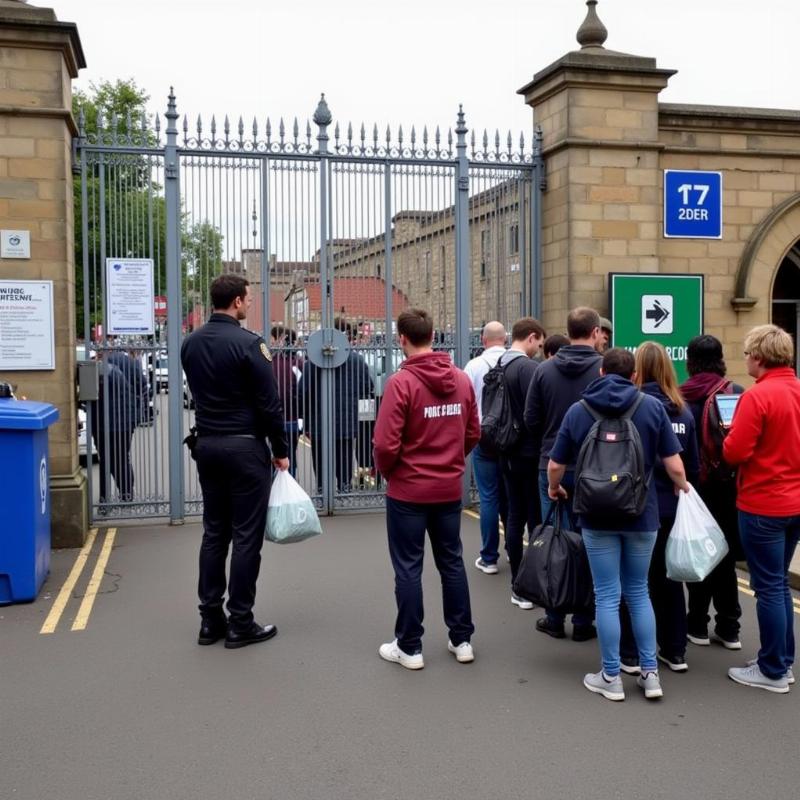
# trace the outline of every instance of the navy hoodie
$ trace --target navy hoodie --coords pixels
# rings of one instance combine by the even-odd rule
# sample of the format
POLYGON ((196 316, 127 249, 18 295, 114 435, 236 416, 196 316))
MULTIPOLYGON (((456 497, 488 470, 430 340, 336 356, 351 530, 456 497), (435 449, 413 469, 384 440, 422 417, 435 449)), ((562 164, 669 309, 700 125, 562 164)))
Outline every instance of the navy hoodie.
MULTIPOLYGON (((525 401, 524 422, 536 442, 541 442, 539 468, 546 471, 550 452, 565 415, 572 404, 579 400, 587 386, 598 378, 603 357, 588 345, 569 345, 561 348, 554 358, 541 363, 530 383, 525 401)), ((575 461, 569 461, 566 466, 572 468, 575 461)))
MULTIPOLYGON (((660 458, 666 458, 681 452, 681 447, 662 403, 657 399, 646 394, 632 418, 641 438, 646 475, 651 474, 660 458)), ((640 392, 630 380, 612 374, 597 379, 585 389, 583 397, 597 412, 606 416, 619 416, 633 404, 640 392)), ((550 457, 556 463, 564 465, 575 463, 581 446, 595 421, 587 410, 578 402, 569 409, 558 432, 550 457)), ((650 480, 647 503, 644 511, 639 517, 614 519, 594 517, 590 514, 580 515, 579 525, 582 529, 618 531, 622 532, 645 531, 658 531, 660 524, 656 480, 650 480)))
MULTIPOLYGON (((681 455, 688 481, 695 485, 699 474, 699 454, 694 415, 688 404, 681 410, 665 395, 657 382, 649 382, 642 385, 641 389, 642 393, 652 396, 662 403, 682 449, 681 455)), ((674 485, 661 464, 657 464, 654 474, 658 496, 659 515, 663 521, 675 518, 678 499, 674 491, 674 485)))

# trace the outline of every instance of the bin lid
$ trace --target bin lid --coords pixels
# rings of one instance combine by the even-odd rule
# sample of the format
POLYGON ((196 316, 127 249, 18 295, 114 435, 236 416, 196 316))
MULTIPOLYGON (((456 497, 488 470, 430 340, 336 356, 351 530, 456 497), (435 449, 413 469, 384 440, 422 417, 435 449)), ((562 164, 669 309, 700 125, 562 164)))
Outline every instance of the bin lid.
POLYGON ((59 413, 57 408, 51 404, 33 401, 19 401, 9 398, 0 398, 0 430, 39 430, 48 428, 59 419, 59 413))

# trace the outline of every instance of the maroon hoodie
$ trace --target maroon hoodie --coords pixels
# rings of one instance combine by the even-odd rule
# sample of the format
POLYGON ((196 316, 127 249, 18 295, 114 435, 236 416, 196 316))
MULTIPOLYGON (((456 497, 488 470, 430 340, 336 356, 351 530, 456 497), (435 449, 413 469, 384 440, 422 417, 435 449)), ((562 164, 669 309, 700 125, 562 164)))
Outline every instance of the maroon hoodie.
POLYGON ((388 379, 376 423, 374 438, 374 455, 377 469, 388 481, 387 496, 397 500, 415 503, 435 503, 452 502, 461 498, 466 456, 479 441, 480 431, 474 390, 468 377, 454 366, 446 353, 429 352, 412 356, 402 363, 400 370, 388 379))

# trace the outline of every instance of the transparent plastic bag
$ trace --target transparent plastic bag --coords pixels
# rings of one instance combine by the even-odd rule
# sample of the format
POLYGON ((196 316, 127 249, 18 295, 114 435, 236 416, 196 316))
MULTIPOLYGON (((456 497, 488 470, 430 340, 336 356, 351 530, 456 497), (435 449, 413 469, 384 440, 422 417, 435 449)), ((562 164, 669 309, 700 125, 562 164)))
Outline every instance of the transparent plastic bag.
POLYGON ((667 577, 678 582, 699 582, 705 579, 727 554, 729 549, 722 530, 696 491, 692 486, 689 493, 681 492, 678 501, 676 519, 666 543, 666 563, 667 577))
POLYGON ((311 499, 288 471, 278 471, 273 481, 269 500, 265 538, 269 541, 280 544, 293 543, 319 535, 322 531, 319 519, 311 499))

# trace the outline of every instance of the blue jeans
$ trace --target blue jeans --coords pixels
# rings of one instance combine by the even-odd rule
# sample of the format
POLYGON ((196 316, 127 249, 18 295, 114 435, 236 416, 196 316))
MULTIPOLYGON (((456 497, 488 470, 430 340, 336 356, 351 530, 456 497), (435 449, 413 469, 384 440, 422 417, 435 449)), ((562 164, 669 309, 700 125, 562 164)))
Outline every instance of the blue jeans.
MULTIPOLYGON (((574 484, 574 472, 568 470, 562 479, 561 484, 569 494, 568 498, 561 506, 561 521, 562 527, 572 530, 576 530, 577 526, 573 522, 572 499, 574 484)), ((546 519, 554 502, 548 496, 548 478, 546 470, 540 470, 538 487, 541 506, 542 520, 546 519)), ((546 615, 551 624, 563 626, 565 619, 565 614, 546 609, 546 615)), ((576 614, 572 617, 573 626, 586 626, 591 624, 592 620, 591 616, 576 614)))
POLYGON ((739 521, 741 542, 750 571, 752 587, 755 593, 761 645, 758 655, 758 664, 763 674, 772 679, 782 678, 794 663, 795 647, 793 628, 793 604, 788 582, 788 570, 800 536, 800 515, 788 517, 772 517, 739 511, 739 521))
POLYGON ((482 560, 488 564, 494 564, 498 561, 499 531, 499 520, 501 500, 501 485, 502 475, 499 459, 493 458, 484 453, 479 444, 472 452, 472 462, 480 504, 480 526, 482 546, 480 553, 482 560))
POLYGON ((420 653, 422 648, 424 608, 423 603, 422 576, 426 529, 430 539, 433 557, 441 579, 444 619, 453 645, 469 642, 474 629, 472 622, 468 581, 462 558, 462 545, 460 535, 461 501, 432 504, 409 503, 386 497, 386 511, 389 552, 395 574, 395 592, 398 611, 396 620, 395 633, 400 649, 409 654, 420 653))
POLYGON ((620 668, 620 598, 624 595, 631 619, 633 630, 639 653, 639 662, 643 672, 657 669, 655 617, 648 590, 648 576, 651 558, 657 535, 657 531, 620 533, 612 531, 584 529, 582 533, 592 573, 596 598, 596 612, 598 635, 601 650, 603 670, 610 677, 618 675, 620 668))

